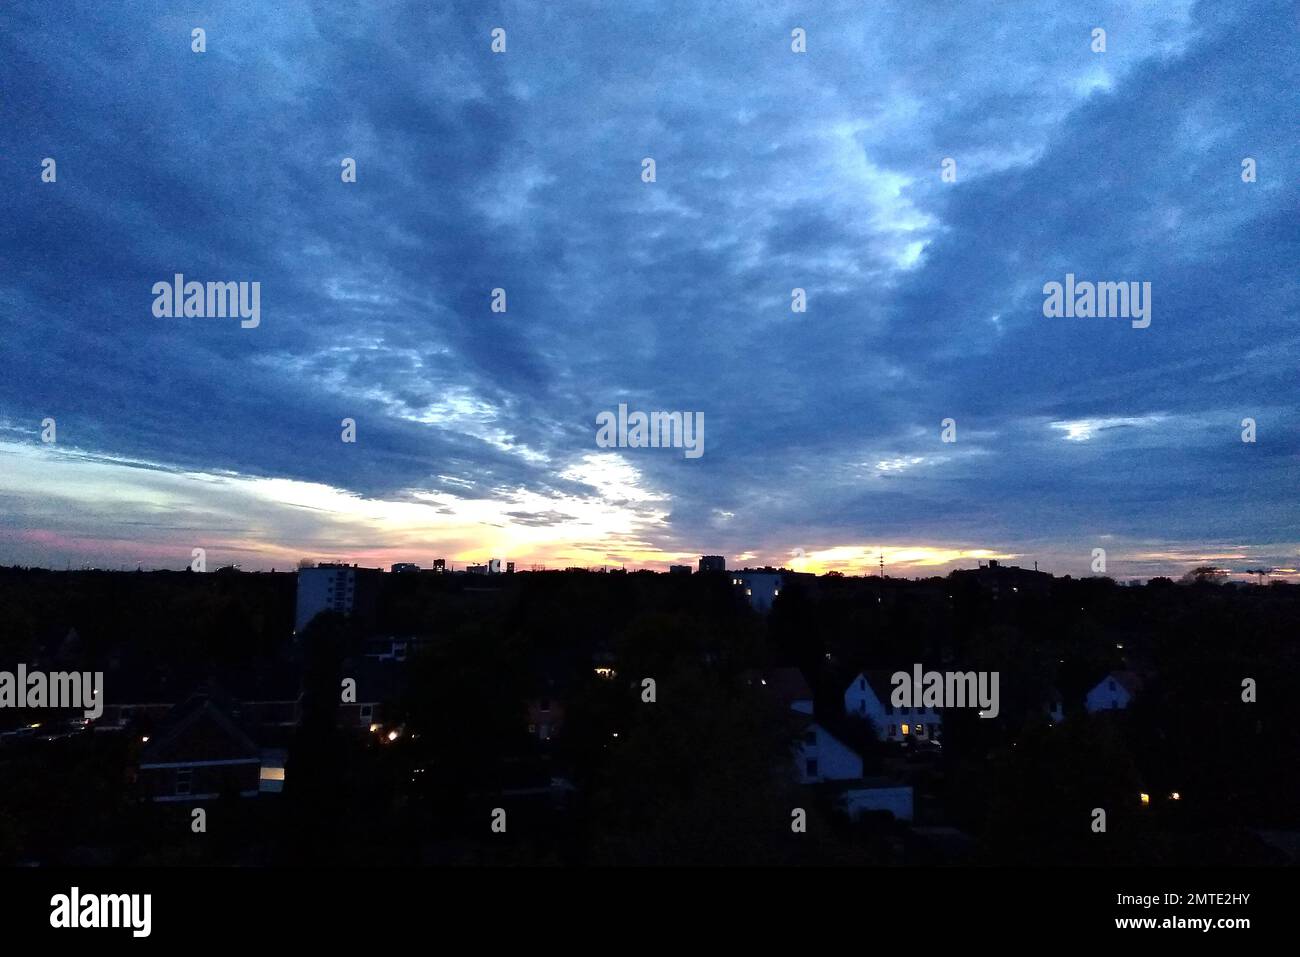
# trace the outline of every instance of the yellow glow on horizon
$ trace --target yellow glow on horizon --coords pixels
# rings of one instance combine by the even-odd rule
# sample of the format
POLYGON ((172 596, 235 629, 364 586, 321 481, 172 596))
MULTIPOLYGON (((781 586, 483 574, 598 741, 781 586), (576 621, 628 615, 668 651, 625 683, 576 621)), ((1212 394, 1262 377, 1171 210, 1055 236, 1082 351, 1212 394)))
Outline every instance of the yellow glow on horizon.
MULTIPOLYGON (((666 571, 670 563, 695 566, 701 551, 682 551, 683 533, 669 523, 676 502, 636 467, 635 458, 616 451, 587 452, 554 467, 574 488, 555 494, 476 483, 454 475, 433 475, 428 489, 402 489, 383 497, 370 497, 322 483, 213 470, 202 472, 114 455, 92 454, 75 448, 0 438, 0 493, 16 502, 21 525, 0 529, 0 543, 9 562, 57 567, 84 562, 104 567, 186 568, 194 547, 206 548, 209 569, 239 562, 245 570, 294 567, 300 558, 384 567, 407 560, 428 568, 438 556, 459 567, 493 558, 515 562, 517 569, 618 566, 666 571)), ((775 566, 821 575, 833 571, 854 577, 878 574, 882 548, 887 577, 925 577, 993 558, 1011 563, 1022 554, 929 541, 810 544, 749 542, 741 549, 733 532, 729 568, 775 566)), ((1228 542, 1166 543, 1147 541, 1122 560, 1147 564, 1142 572, 1176 576, 1195 565, 1248 563, 1275 566, 1264 582, 1296 578, 1295 545, 1255 546, 1228 542)), ((702 552, 723 552, 727 544, 703 537, 702 552)), ((737 516, 715 508, 721 528, 737 516)), ((1234 579, 1258 580, 1238 570, 1234 579)))
POLYGON ((808 552, 796 560, 795 570, 821 574, 831 571, 838 571, 850 575, 878 575, 881 554, 883 549, 886 575, 898 575, 901 570, 930 569, 959 562, 991 559, 1008 560, 1018 556, 1014 553, 1002 553, 988 549, 960 549, 948 547, 923 545, 891 546, 844 545, 808 552))

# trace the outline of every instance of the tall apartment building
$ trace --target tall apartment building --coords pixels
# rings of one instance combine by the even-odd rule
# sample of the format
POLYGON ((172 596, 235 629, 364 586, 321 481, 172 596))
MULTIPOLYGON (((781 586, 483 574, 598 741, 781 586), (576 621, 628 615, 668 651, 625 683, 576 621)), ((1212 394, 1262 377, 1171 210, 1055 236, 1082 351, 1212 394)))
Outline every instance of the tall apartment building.
POLYGON ((316 567, 299 569, 298 573, 295 621, 295 633, 300 633, 316 615, 324 611, 336 611, 349 616, 361 616, 366 623, 374 618, 382 572, 378 569, 366 568, 343 564, 322 564, 316 567))

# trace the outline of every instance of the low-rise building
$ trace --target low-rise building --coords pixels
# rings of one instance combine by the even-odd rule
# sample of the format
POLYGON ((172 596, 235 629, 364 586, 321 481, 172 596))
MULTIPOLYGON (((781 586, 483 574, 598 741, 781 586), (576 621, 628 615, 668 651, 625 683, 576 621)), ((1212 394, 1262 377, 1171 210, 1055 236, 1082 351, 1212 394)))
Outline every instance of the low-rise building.
POLYGON ((1110 673, 1086 693, 1085 706, 1088 713, 1112 710, 1123 710, 1127 708, 1142 686, 1141 678, 1133 671, 1116 671, 1110 673))
POLYGON ((262 752, 245 731, 233 719, 224 703, 202 692, 173 708, 159 729, 145 743, 140 755, 139 782, 145 799, 156 802, 197 802, 230 796, 255 797, 260 791, 262 752))
POLYGON ((889 672, 861 672, 855 676, 844 693, 844 705, 846 716, 871 722, 879 739, 898 742, 911 738, 921 741, 927 740, 936 741, 942 737, 942 713, 937 709, 923 706, 894 708, 891 703, 892 684, 889 672))

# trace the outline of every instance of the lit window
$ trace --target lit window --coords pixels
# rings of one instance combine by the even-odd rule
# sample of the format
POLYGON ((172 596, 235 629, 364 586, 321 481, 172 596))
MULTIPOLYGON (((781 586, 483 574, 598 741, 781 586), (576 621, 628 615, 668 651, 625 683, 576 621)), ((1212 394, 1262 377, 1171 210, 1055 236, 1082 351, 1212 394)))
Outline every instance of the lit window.
POLYGON ((916 735, 921 737, 925 736, 925 727, 922 723, 917 723, 915 727, 915 731, 916 735))
POLYGON ((1148 805, 1150 801, 1149 793, 1142 792, 1140 795, 1140 800, 1143 805, 1148 805))
POLYGON ((910 732, 910 728, 909 724, 901 724, 901 731, 902 735, 907 736, 910 732))

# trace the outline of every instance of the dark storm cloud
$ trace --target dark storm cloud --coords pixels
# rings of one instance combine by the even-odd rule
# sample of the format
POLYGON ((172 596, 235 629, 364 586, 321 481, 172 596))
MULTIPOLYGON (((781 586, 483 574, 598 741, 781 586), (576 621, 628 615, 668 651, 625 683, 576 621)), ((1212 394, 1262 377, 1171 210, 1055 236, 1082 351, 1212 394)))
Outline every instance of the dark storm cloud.
MULTIPOLYGON (((29 434, 51 413, 67 446, 188 471, 291 478, 399 501, 425 490, 457 497, 596 494, 571 468, 593 452, 595 414, 617 406, 705 412, 704 458, 628 450, 644 485, 668 497, 667 520, 648 540, 664 550, 768 551, 888 539, 1087 553, 1094 537, 1297 542, 1293 483, 1300 446, 1293 387, 1296 358, 1296 38, 1285 3, 1241 11, 1175 2, 1074 11, 1051 3, 1000 8, 996 16, 899 4, 723 8, 660 4, 580 7, 378 4, 362 19, 330 4, 236 4, 193 12, 166 4, 17 4, 1 39, 7 215, 0 224, 0 320, 16 350, 0 383, 0 417, 29 434), (250 331, 229 320, 153 318, 150 287, 179 271, 191 279, 261 281, 263 324, 250 331), (1154 322, 1043 318, 1042 285, 1072 272, 1085 279, 1151 281, 1154 322), (1238 440, 1241 417, 1257 417, 1264 440, 1252 447, 1238 440), (506 26, 510 52, 492 56, 488 31, 506 26), (807 28, 809 54, 790 54, 789 30, 807 28), (38 181, 43 156, 59 160, 58 184, 38 181), (1242 156, 1259 160, 1259 183, 1240 182, 1242 156), (190 52, 189 30, 207 28, 208 53, 190 52), (939 443, 942 418, 958 420, 958 443, 939 443), (342 157, 357 159, 358 183, 339 182, 342 157), (1105 55, 1087 46, 1095 25, 1109 30, 1105 55), (358 421, 356 446, 339 441, 342 418, 358 421), (807 290, 809 312, 790 313, 792 288, 807 290), (508 313, 488 311, 495 287, 508 291, 508 313), (957 159, 957 183, 939 180, 942 158, 957 159), (657 182, 640 181, 642 158, 656 159, 657 182)), ((522 526, 563 524, 563 508, 505 512, 522 526)))

